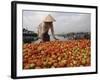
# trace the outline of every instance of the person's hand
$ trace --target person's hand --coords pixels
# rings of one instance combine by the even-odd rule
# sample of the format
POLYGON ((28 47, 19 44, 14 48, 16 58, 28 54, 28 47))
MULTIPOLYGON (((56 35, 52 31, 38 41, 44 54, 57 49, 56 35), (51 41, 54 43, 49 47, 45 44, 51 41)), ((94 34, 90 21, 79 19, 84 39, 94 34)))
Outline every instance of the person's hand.
POLYGON ((54 38, 55 40, 59 40, 60 39, 54 38))

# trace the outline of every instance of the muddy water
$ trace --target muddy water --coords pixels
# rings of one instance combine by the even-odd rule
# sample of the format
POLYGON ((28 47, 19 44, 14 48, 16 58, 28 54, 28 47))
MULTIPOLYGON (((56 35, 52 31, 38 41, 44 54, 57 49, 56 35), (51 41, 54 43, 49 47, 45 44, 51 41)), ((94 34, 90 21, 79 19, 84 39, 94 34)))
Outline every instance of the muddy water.
MULTIPOLYGON (((61 36, 55 36, 56 38, 62 41, 68 40, 68 38, 66 36, 65 38, 61 36)), ((52 36, 50 36, 50 40, 53 41, 54 40, 52 36)))

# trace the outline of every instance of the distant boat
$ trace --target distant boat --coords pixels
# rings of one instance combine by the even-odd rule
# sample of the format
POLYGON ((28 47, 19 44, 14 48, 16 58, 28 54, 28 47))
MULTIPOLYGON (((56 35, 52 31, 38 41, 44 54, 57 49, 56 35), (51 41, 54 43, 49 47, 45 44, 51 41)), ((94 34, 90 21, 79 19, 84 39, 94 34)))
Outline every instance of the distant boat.
POLYGON ((30 31, 24 28, 23 29, 23 42, 26 43, 32 43, 30 42, 35 41, 39 38, 38 37, 37 33, 34 33, 34 31, 30 31))

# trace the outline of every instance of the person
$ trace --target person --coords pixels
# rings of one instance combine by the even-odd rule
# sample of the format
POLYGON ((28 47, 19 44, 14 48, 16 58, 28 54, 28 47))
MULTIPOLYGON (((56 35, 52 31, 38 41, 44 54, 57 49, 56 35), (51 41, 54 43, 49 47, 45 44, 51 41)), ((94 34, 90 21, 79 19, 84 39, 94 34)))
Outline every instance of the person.
POLYGON ((41 40, 43 42, 50 41, 50 35, 48 33, 51 28, 51 31, 52 35, 55 40, 59 40, 55 37, 53 25, 54 20, 55 22, 56 20, 49 14, 50 15, 46 16, 42 23, 39 24, 38 29, 38 36, 41 40))

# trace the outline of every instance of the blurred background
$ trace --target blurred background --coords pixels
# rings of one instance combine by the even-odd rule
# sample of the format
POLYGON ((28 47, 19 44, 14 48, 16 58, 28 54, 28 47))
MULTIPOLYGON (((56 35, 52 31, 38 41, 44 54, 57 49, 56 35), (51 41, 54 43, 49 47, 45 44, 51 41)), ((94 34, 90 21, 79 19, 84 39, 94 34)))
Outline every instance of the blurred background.
MULTIPOLYGON (((61 40, 77 39, 84 39, 82 38, 90 39, 91 25, 90 26, 91 22, 91 14, 87 13, 83 13, 73 12, 75 13, 69 12, 55 12, 41 11, 25 10, 23 10, 23 42, 30 42, 38 40, 38 38, 37 29, 39 25, 48 14, 49 14, 57 21, 53 23, 54 27, 54 32, 56 37, 61 40)), ((51 35, 51 32, 49 31, 50 36, 51 40, 54 40, 51 35)))

